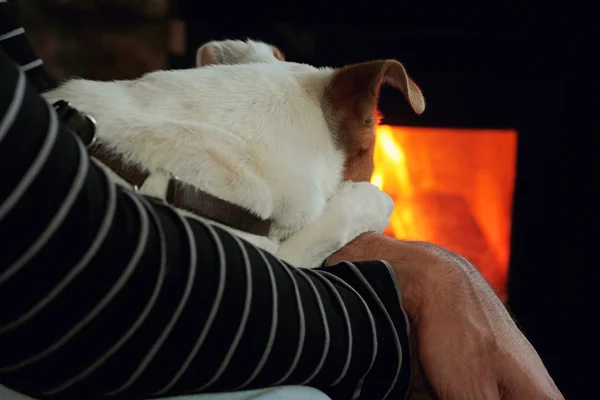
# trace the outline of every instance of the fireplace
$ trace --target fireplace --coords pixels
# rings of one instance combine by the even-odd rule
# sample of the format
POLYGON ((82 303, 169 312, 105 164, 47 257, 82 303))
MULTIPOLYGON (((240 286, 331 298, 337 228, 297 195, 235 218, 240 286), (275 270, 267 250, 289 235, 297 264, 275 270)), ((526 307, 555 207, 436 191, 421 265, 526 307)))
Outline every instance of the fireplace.
POLYGON ((475 265, 501 298, 506 299, 506 284, 509 262, 512 203, 515 177, 517 134, 515 130, 431 128, 381 125, 376 130, 375 169, 371 182, 392 196, 395 202, 395 208, 385 233, 393 237, 431 242, 452 250, 466 257, 475 265))

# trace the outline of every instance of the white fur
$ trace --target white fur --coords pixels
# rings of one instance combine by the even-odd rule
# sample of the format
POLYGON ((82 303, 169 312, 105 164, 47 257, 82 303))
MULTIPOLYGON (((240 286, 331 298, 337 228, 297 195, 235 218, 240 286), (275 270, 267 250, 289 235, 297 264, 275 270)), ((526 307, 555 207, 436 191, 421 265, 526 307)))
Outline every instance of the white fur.
POLYGON ((98 139, 131 162, 138 163, 153 173, 140 192, 164 198, 168 172, 180 179, 216 196, 246 208, 263 218, 271 218, 274 222, 268 238, 255 236, 226 227, 232 232, 298 266, 314 267, 332 253, 363 232, 370 231, 382 232, 388 222, 394 204, 388 196, 369 183, 345 183, 341 185, 345 156, 335 145, 322 108, 323 94, 333 72, 330 68, 318 69, 308 65, 284 62, 210 66, 192 69, 153 72, 133 81, 98 82, 78 79, 69 81, 57 89, 44 95, 48 101, 67 100, 75 107, 94 116, 98 124, 98 139))
POLYGON ((275 57, 273 48, 264 42, 249 40, 244 41, 238 40, 223 40, 221 41, 212 41, 205 44, 199 48, 197 52, 196 63, 198 67, 203 66, 202 59, 203 52, 209 47, 216 58, 216 63, 232 65, 235 64, 243 64, 263 62, 278 62, 279 60, 275 57))

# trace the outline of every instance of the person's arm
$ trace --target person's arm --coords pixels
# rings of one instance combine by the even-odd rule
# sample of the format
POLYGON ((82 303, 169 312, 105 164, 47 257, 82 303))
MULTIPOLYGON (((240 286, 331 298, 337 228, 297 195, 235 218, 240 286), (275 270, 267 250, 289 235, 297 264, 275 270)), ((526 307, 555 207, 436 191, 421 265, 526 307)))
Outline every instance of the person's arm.
POLYGON ((172 209, 114 185, 88 156, 79 139, 64 128, 47 102, 27 83, 25 75, 0 50, 0 238, 0 383, 34 397, 89 398, 121 395, 131 399, 187 393, 220 391, 288 384, 306 384, 320 389, 334 398, 403 398, 409 389, 410 369, 406 321, 391 272, 385 263, 342 264, 325 270, 301 270, 290 266, 221 229, 181 217, 172 209))
POLYGON ((413 341, 414 372, 412 396, 416 398, 441 398, 451 400, 468 398, 498 400, 544 399, 564 400, 535 350, 519 330, 501 301, 474 266, 462 256, 430 243, 397 240, 383 235, 368 233, 362 235, 331 256, 328 261, 331 265, 346 260, 358 261, 384 258, 389 262, 399 283, 405 309, 413 327, 410 334, 413 341))

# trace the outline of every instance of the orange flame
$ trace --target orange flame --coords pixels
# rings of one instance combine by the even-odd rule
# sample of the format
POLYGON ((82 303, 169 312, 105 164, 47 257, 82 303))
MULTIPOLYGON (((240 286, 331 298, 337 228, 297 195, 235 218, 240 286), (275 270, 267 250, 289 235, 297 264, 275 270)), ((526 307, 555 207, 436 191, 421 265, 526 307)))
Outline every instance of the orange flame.
POLYGON ((516 132, 509 130, 478 130, 434 128, 395 127, 382 125, 377 128, 377 138, 375 150, 375 168, 371 182, 392 196, 396 205, 385 233, 396 238, 422 240, 435 243, 457 252, 471 260, 480 270, 482 274, 500 295, 504 296, 509 258, 509 245, 516 156, 516 132))

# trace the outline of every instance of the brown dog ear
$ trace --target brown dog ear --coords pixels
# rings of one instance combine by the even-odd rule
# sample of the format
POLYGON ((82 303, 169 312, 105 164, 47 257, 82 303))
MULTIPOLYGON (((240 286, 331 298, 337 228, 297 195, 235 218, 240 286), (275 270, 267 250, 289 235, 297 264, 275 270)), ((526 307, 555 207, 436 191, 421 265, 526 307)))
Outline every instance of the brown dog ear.
POLYGON ((269 45, 273 51, 274 56, 279 60, 281 61, 285 61, 285 56, 283 52, 275 46, 273 45, 269 45))
POLYGON ((395 60, 379 60, 350 65, 335 71, 326 91, 326 95, 331 105, 339 111, 340 107, 353 113, 354 118, 358 118, 360 122, 369 124, 372 120, 373 116, 376 111, 378 98, 382 84, 386 83, 400 90, 416 114, 421 114, 425 109, 425 99, 417 84, 409 78, 403 65, 395 60))

